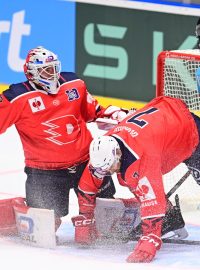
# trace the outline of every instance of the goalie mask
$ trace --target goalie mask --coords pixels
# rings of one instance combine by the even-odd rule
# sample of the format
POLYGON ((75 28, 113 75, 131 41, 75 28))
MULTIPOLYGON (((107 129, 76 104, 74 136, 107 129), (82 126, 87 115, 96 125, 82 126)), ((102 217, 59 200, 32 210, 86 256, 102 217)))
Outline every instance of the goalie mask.
MULTIPOLYGON (((60 61, 58 59, 57 55, 56 55, 52 52, 40 46, 30 51, 29 52, 27 56, 26 61, 24 65, 24 72, 28 80, 33 83, 40 86, 43 90, 47 91, 50 94, 57 94, 59 89, 60 84, 58 80, 60 75, 61 65, 60 61)), ((34 87, 35 89, 35 84, 34 87)))
POLYGON ((90 168, 92 168, 92 171, 94 175, 100 178, 106 175, 109 175, 115 172, 116 167, 119 163, 121 157, 121 153, 119 145, 115 138, 114 138, 110 136, 102 136, 98 138, 96 138, 91 142, 90 147, 90 168), (112 167, 114 171, 111 170, 112 167))

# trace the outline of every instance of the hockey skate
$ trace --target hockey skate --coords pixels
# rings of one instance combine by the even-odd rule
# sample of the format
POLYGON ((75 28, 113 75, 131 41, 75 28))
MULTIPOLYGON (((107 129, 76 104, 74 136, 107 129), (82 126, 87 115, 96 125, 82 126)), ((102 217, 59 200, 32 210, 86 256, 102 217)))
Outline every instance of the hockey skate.
POLYGON ((174 206, 169 202, 170 204, 169 208, 163 220, 162 233, 163 239, 167 238, 170 239, 175 239, 179 240, 187 238, 188 234, 188 233, 185 227, 185 223, 183 218, 182 215, 179 202, 179 198, 177 194, 175 196, 175 206, 174 206))

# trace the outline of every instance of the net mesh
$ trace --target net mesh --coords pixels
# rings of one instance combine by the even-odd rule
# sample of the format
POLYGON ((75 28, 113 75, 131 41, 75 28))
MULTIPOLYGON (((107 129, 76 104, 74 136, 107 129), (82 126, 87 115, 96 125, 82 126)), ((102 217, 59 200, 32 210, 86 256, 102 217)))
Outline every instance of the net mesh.
MULTIPOLYGON (((200 94, 198 91, 196 76, 196 72, 200 65, 200 50, 177 50, 168 52, 162 60, 162 65, 158 66, 158 69, 160 69, 160 73, 158 73, 162 78, 162 82, 161 86, 156 86, 164 89, 158 89, 157 95, 161 94, 182 99, 186 103, 190 110, 194 112, 199 115, 200 107, 200 94)), ((185 211, 191 211, 199 208, 200 200, 200 186, 196 182, 192 176, 189 176, 185 182, 180 186, 175 194, 179 193, 178 194, 180 199, 181 208, 185 211)), ((188 170, 187 166, 182 163, 172 171, 163 177, 165 190, 167 192, 171 189, 188 170)), ((173 201, 175 195, 173 194, 169 199, 173 201)))
POLYGON ((188 106, 191 110, 200 110, 200 97, 197 86, 196 75, 196 71, 200 66, 200 58, 191 58, 187 59, 182 56, 184 54, 192 55, 196 55, 200 57, 200 50, 190 50, 180 51, 171 51, 177 53, 177 57, 169 57, 165 58, 163 67, 164 91, 165 95, 174 97, 178 97, 185 101, 188 106))

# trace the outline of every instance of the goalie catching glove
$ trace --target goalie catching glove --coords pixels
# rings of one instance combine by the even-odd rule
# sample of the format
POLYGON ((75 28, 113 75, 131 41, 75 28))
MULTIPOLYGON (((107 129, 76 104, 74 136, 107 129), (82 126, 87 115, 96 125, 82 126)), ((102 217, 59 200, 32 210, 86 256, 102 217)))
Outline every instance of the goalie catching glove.
POLYGON ((86 214, 82 214, 72 217, 72 222, 75 228, 75 242, 79 244, 82 244, 89 245, 95 242, 95 241, 98 237, 98 233, 97 232, 95 219, 93 214, 92 213, 88 213, 86 214))
POLYGON ((122 121, 128 116, 132 114, 137 110, 133 108, 132 108, 129 110, 125 109, 115 106, 109 106, 109 107, 104 110, 104 111, 100 116, 100 117, 96 119, 96 123, 98 127, 98 129, 106 131, 111 129, 113 128, 122 121))
POLYGON ((110 107, 106 108, 102 116, 102 117, 107 118, 114 120, 115 120, 119 123, 128 115, 131 113, 132 113, 136 110, 135 109, 131 109, 131 110, 126 109, 115 106, 108 106, 110 107))

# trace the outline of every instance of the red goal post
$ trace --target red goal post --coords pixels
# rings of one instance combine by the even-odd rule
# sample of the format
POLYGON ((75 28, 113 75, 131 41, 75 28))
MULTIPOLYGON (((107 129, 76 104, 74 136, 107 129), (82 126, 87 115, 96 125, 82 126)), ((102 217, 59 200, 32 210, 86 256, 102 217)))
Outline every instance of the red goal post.
MULTIPOLYGON (((192 50, 183 50, 163 51, 158 55, 157 62, 157 75, 156 96, 162 96, 160 95, 176 97, 182 99, 186 103, 190 110, 200 115, 200 94, 198 91, 196 76, 197 69, 200 67, 200 49, 196 49, 192 50)), ((178 190, 177 189, 180 198, 181 206, 186 211, 196 210, 199 206, 200 200, 200 186, 196 184, 196 183, 192 176, 189 176, 187 180, 182 184, 178 190)), ((188 170, 187 166, 183 162, 174 169, 174 170, 163 176, 163 180, 166 193, 175 185, 188 170)))
POLYGON ((164 95, 169 96, 180 98, 188 105, 189 109, 193 111, 200 111, 200 94, 198 91, 196 76, 196 72, 200 65, 200 49, 195 49, 193 50, 182 50, 164 51, 159 54, 157 60, 157 77, 156 96, 164 95))

